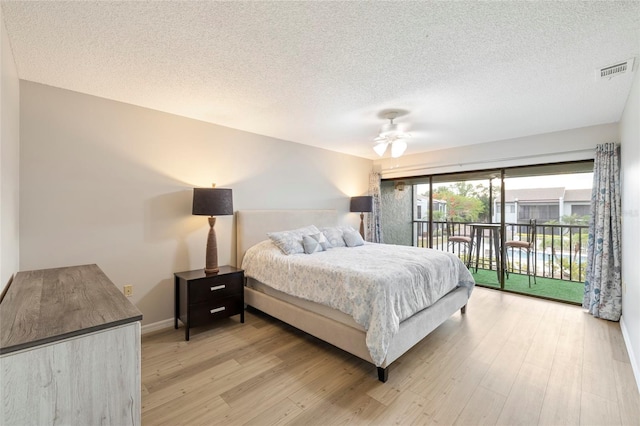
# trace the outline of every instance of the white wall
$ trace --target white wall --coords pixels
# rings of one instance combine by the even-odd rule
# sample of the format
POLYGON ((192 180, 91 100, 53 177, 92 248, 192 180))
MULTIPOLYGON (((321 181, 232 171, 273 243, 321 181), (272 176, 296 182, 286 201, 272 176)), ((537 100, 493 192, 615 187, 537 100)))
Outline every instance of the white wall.
MULTIPOLYGON (((337 209, 343 222, 359 226, 359 215, 349 212, 349 196, 366 194, 372 161, 210 124, 139 107, 29 82, 21 81, 20 270, 97 263, 118 287, 128 284, 135 286, 132 300, 143 312, 145 325, 173 318, 173 272, 203 268, 208 223, 205 216, 191 216, 192 187, 209 187, 212 182, 233 189, 234 209, 322 208, 337 209)), ((234 221, 232 215, 217 218, 219 264, 235 264, 234 221)))
POLYGON ((640 252, 640 70, 636 70, 633 85, 620 123, 621 145, 622 215, 622 268, 623 290, 622 309, 623 313, 621 324, 637 383, 640 390, 640 264, 637 257, 640 252))
POLYGON ((19 82, 14 60, 0 7, 1 41, 0 121, 0 294, 19 267, 19 82))
POLYGON ((382 171, 383 178, 404 177, 496 168, 570 161, 593 159, 596 144, 619 141, 619 130, 618 123, 569 130, 468 146, 405 156, 397 159, 386 158, 376 160, 373 164, 382 171))

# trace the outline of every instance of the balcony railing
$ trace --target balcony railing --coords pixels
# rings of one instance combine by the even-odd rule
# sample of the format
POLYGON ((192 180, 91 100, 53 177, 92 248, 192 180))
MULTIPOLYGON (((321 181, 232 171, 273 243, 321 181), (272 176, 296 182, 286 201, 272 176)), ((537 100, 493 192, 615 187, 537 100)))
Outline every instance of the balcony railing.
MULTIPOLYGON (((537 224, 536 229, 536 240, 533 252, 536 262, 531 258, 531 268, 535 267, 535 276, 568 281, 583 282, 585 278, 587 253, 588 227, 581 225, 549 224, 537 224)), ((466 261, 469 254, 463 244, 449 244, 446 229, 446 222, 433 222, 430 229, 428 221, 414 220, 414 245, 421 247, 431 247, 439 250, 453 252, 466 261)), ((471 263, 475 267, 476 248, 480 249, 478 267, 482 269, 495 269, 496 264, 492 248, 489 234, 486 230, 483 236, 473 249, 473 259, 471 263)), ((508 247, 507 254, 508 270, 518 273, 527 273, 527 257, 524 251, 508 247)), ((526 242, 530 224, 505 223, 506 234, 504 240, 522 240, 526 242)), ((462 235, 471 236, 472 227, 469 223, 453 222, 453 235, 462 235)))

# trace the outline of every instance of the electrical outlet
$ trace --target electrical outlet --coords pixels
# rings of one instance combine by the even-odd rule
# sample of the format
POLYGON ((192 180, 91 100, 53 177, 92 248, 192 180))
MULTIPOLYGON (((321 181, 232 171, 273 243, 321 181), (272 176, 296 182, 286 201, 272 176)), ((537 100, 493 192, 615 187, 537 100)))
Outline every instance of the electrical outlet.
POLYGON ((131 285, 124 285, 123 289, 124 291, 124 295, 128 297, 132 296, 133 292, 133 286, 131 285))

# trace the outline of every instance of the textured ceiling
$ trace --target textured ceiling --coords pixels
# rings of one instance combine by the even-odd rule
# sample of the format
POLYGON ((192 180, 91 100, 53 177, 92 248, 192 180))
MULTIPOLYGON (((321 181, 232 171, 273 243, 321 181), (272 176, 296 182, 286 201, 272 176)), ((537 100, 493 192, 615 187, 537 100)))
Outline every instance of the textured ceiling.
POLYGON ((633 57, 639 57, 640 2, 242 2, 114 2, 2 1, 3 13, 20 78, 181 115, 234 128, 368 158, 377 158, 372 150, 373 140, 382 124, 381 111, 395 108, 409 111, 395 122, 406 123, 412 135, 407 154, 619 121, 631 86, 631 72, 604 82, 595 78, 596 69, 633 57))

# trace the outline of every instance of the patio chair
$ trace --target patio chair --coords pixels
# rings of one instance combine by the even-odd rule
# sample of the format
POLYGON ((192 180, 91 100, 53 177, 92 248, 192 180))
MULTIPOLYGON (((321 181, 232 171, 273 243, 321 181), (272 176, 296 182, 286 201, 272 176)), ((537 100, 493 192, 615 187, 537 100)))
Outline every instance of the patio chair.
POLYGON ((461 244, 466 247, 467 257, 467 267, 470 267, 472 238, 468 236, 459 235, 455 235, 454 229, 454 225, 451 220, 447 220, 446 225, 447 244, 453 246, 454 244, 458 244, 458 249, 460 253, 460 246, 461 244))
MULTIPOLYGON (((505 258, 507 261, 507 266, 505 269, 507 280, 509 277, 509 264, 508 249, 512 248, 511 252, 513 253, 513 249, 523 250, 526 251, 527 257, 527 272, 529 289, 531 286, 531 276, 533 276, 534 284, 536 284, 536 270, 537 266, 536 245, 536 219, 530 219, 527 231, 527 240, 511 240, 505 242, 505 258)), ((518 225, 519 228, 524 225, 518 225)), ((514 264, 512 259, 512 268, 514 264)))

